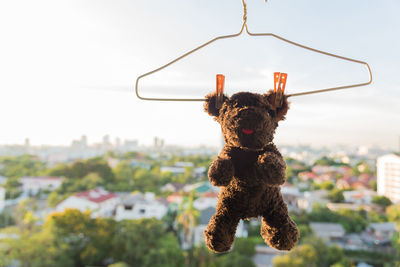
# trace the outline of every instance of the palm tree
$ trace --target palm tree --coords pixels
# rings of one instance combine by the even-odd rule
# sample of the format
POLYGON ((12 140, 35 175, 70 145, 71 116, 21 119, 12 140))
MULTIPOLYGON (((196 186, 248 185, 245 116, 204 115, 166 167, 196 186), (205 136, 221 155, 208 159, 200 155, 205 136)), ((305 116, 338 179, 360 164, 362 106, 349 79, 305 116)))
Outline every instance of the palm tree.
POLYGON ((194 207, 193 203, 195 199, 195 192, 193 191, 188 197, 183 200, 181 204, 179 209, 179 213, 176 219, 179 226, 183 229, 184 239, 182 243, 184 249, 186 245, 190 249, 193 245, 194 229, 198 222, 200 215, 199 211, 194 207))

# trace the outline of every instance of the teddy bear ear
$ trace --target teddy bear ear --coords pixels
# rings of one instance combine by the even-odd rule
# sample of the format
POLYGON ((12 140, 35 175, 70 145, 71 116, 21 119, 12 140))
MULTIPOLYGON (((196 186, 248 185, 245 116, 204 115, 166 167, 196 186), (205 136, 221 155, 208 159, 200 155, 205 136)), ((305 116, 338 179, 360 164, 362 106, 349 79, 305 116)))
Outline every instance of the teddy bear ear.
POLYGON ((273 90, 269 90, 268 93, 267 93, 263 95, 265 100, 269 103, 270 107, 275 113, 275 118, 276 122, 278 122, 285 119, 285 115, 286 115, 289 109, 289 103, 287 99, 288 98, 285 94, 283 97, 282 104, 280 107, 276 107, 275 100, 277 96, 277 92, 276 94, 273 90))
MULTIPOLYGON (((214 92, 207 95, 206 98, 204 106, 204 110, 211 116, 218 117, 221 107, 218 108, 216 104, 217 98, 217 92, 214 92)), ((224 93, 222 97, 223 98, 222 101, 221 105, 222 107, 222 103, 226 101, 228 98, 224 93)))

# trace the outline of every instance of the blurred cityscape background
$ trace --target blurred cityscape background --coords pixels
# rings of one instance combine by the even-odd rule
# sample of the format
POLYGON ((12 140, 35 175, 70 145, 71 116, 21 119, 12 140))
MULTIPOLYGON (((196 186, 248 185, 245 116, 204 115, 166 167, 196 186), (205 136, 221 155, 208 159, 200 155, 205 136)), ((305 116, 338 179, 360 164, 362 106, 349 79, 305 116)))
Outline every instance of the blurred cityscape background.
POLYGON ((191 147, 168 145, 162 138, 154 137, 152 145, 140 145, 139 140, 123 140, 106 135, 100 143, 89 144, 86 136, 73 140, 69 146, 31 146, 28 138, 21 145, 0 145, 0 266, 218 266, 359 266, 398 266, 400 259, 400 237, 398 233, 400 222, 400 155, 396 151, 368 146, 351 147, 339 144, 333 148, 322 147, 283 145, 278 146, 287 163, 287 181, 282 187, 282 193, 290 211, 301 232, 301 238, 297 247, 290 252, 278 251, 268 247, 260 236, 260 220, 241 221, 236 232, 236 240, 231 252, 224 254, 214 254, 205 247, 203 232, 215 210, 219 189, 210 184, 207 177, 208 166, 222 147, 191 147))

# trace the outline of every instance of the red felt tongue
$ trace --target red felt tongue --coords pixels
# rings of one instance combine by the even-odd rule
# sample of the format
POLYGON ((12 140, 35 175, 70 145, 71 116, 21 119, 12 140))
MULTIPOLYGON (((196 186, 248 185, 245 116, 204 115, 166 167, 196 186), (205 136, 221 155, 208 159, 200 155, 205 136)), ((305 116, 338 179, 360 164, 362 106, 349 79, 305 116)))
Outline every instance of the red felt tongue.
POLYGON ((248 135, 251 134, 255 133, 254 132, 254 130, 250 129, 242 129, 242 132, 248 135))

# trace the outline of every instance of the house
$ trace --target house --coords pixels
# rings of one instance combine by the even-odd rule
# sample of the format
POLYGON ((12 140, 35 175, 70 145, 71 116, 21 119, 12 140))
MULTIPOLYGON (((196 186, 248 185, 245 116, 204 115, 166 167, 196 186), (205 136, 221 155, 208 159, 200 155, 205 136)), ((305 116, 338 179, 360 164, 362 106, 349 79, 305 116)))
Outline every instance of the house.
POLYGON ((306 171, 298 173, 298 178, 302 181, 306 181, 314 179, 316 176, 316 174, 312 172, 309 172, 306 171))
POLYGON ((281 192, 284 200, 288 207, 289 212, 300 212, 300 209, 298 205, 298 199, 302 197, 303 195, 299 190, 299 188, 290 184, 286 183, 281 187, 281 192))
POLYGON ((216 207, 218 199, 218 193, 213 192, 209 192, 204 194, 203 195, 195 200, 194 200, 193 204, 196 209, 200 210, 204 210, 210 207, 216 207))
POLYGON ((298 208, 304 210, 308 213, 310 213, 311 212, 314 205, 317 204, 325 205, 329 202, 326 198, 328 194, 328 190, 318 190, 314 191, 308 191, 303 193, 303 196, 298 198, 297 203, 298 208))
POLYGON ((115 220, 120 221, 126 219, 132 219, 153 218, 160 219, 168 212, 168 207, 161 201, 155 200, 155 194, 151 192, 143 193, 139 193, 131 194, 125 197, 117 206, 115 216, 115 220))
POLYGON ((162 166, 160 169, 161 172, 166 172, 171 173, 174 175, 184 174, 186 168, 192 168, 194 177, 200 177, 205 174, 206 170, 207 170, 206 167, 202 167, 194 168, 194 164, 191 162, 178 162, 173 166, 162 166))
POLYGON ((371 182, 377 179, 373 176, 369 174, 361 174, 359 177, 355 176, 346 176, 342 178, 337 180, 336 185, 337 188, 342 189, 349 189, 364 190, 368 190, 372 189, 371 186, 371 182))
POLYGON ((336 223, 316 222, 310 222, 310 227, 316 236, 323 239, 323 240, 331 242, 335 242, 339 241, 343 239, 345 235, 345 230, 341 224, 336 223))
POLYGON ((371 223, 368 227, 366 231, 373 235, 374 236, 379 239, 389 239, 397 232, 397 228, 395 223, 393 222, 385 222, 381 223, 371 223))
POLYGON ((336 187, 339 189, 348 189, 352 188, 352 184, 356 182, 357 181, 357 177, 355 176, 345 176, 345 177, 338 179, 336 183, 336 187))
POLYGON ((347 235, 346 235, 344 239, 345 239, 345 242, 342 247, 347 250, 366 250, 368 249, 367 245, 360 234, 352 233, 347 235))
POLYGON ((312 167, 312 172, 316 174, 317 175, 322 175, 322 174, 335 172, 337 169, 337 167, 333 166, 315 165, 317 166, 312 167))
POLYGON ((327 173, 325 173, 317 176, 313 179, 315 183, 320 184, 324 182, 330 181, 334 181, 334 179, 335 179, 333 174, 327 173))
POLYGON ((351 171, 352 173, 352 168, 348 166, 339 166, 341 167, 337 167, 336 172, 342 175, 350 175, 351 171))
POLYGON ((344 191, 343 194, 345 202, 349 203, 360 204, 371 204, 372 202, 373 197, 377 195, 378 194, 374 191, 370 190, 354 190, 352 191, 344 191))
POLYGON ((173 192, 177 193, 178 192, 183 191, 183 189, 186 185, 187 184, 179 183, 169 183, 160 188, 162 192, 173 192))
POLYGON ((205 175, 205 174, 207 170, 207 168, 203 166, 204 167, 199 167, 194 169, 193 172, 194 176, 196 177, 200 177, 204 175, 205 175))
POLYGON ((63 211, 68 208, 72 208, 77 209, 83 212, 88 210, 92 212, 92 217, 110 217, 114 215, 115 208, 118 203, 118 199, 116 195, 105 190, 101 188, 94 189, 82 192, 76 193, 63 201, 56 206, 56 211, 63 211))
POLYGON ((19 179, 19 183, 21 184, 21 189, 23 193, 23 194, 30 195, 35 195, 40 191, 47 190, 52 191, 60 187, 63 181, 63 177, 43 176, 35 177, 27 176, 19 179))
POLYGON ((190 167, 188 168, 194 167, 194 163, 190 162, 176 162, 175 165, 177 167, 183 167, 181 168, 190 167))
POLYGON ((220 188, 212 185, 208 180, 207 182, 203 182, 187 185, 184 186, 183 189, 184 192, 190 192, 194 191, 199 195, 210 192, 219 192, 220 188))
POLYGON ((288 251, 281 250, 277 250, 268 246, 264 244, 257 244, 255 247, 255 254, 252 258, 253 263, 258 267, 273 267, 273 259, 277 256, 284 255, 288 253, 288 251))
POLYGON ((182 193, 175 193, 173 194, 172 194, 167 197, 167 201, 172 204, 176 205, 180 205, 183 201, 184 196, 183 195, 182 193))

